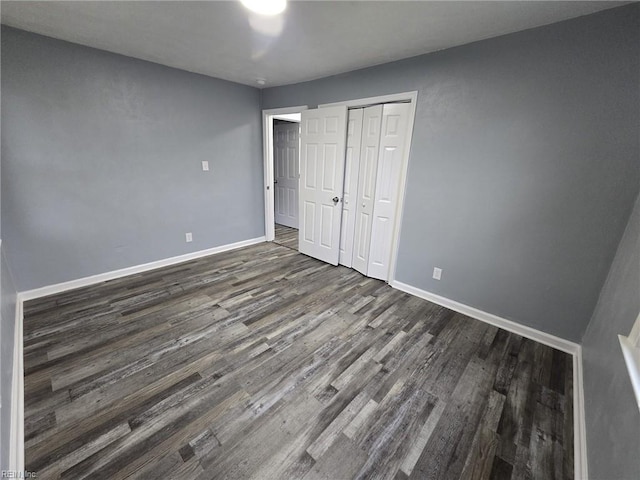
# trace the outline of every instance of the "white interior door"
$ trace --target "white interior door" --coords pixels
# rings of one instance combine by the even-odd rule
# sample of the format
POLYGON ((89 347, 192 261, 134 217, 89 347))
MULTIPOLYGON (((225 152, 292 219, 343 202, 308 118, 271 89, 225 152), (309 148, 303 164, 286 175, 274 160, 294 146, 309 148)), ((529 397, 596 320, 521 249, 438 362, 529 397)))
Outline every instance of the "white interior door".
POLYGON ((300 252, 334 265, 338 265, 340 250, 339 246, 342 208, 340 202, 343 192, 343 186, 345 163, 347 106, 337 106, 303 111, 301 122, 299 204, 300 219, 299 226, 299 248, 300 252))
POLYGON ((360 167, 358 177, 358 190, 356 202, 356 215, 353 258, 353 268, 368 276, 369 257, 372 229, 372 224, 376 186, 376 177, 377 173, 383 109, 383 105, 376 105, 364 109, 360 161, 360 167))
POLYGON ((360 154, 362 133, 363 109, 353 109, 348 111, 345 166, 344 189, 342 207, 342 219, 341 230, 339 263, 350 268, 352 264, 358 185, 358 177, 360 165, 360 154))
POLYGON ((410 104, 386 104, 383 108, 382 130, 380 138, 380 145, 375 192, 369 261, 367 272, 367 276, 384 280, 388 279, 391 255, 393 230, 396 217, 399 194, 399 185, 410 111, 410 104))
POLYGON ((274 124, 274 197, 275 223, 298 229, 298 191, 299 169, 299 124, 292 122, 274 124))

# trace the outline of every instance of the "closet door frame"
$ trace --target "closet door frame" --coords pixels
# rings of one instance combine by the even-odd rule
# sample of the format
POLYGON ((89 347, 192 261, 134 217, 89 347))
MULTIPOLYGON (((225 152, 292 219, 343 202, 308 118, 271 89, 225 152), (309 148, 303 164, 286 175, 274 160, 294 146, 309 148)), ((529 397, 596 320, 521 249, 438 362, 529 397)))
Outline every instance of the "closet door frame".
POLYGON ((395 279, 398 252, 400 231, 404 207, 408 164, 412 139, 417 102, 418 91, 410 91, 401 93, 336 102, 318 105, 318 108, 329 107, 341 105, 347 106, 347 108, 362 108, 376 104, 398 102, 406 102, 410 104, 407 135, 405 140, 400 177, 399 192, 393 228, 391 250, 391 256, 387 282, 391 284, 395 279))

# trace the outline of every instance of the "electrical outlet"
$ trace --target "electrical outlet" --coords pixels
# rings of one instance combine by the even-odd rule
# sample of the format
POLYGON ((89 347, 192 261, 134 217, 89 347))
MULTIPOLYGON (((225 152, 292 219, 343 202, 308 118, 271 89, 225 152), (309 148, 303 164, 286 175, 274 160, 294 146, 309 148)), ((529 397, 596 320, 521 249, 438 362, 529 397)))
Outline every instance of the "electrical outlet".
POLYGON ((202 170, 205 171, 209 171, 209 162, 207 161, 202 161, 202 170))
POLYGON ((441 278, 442 273, 442 269, 437 267, 434 267, 433 272, 433 279, 440 280, 441 278))
POLYGON ((185 234, 186 242, 192 242, 193 239, 192 234, 191 232, 188 232, 185 234))

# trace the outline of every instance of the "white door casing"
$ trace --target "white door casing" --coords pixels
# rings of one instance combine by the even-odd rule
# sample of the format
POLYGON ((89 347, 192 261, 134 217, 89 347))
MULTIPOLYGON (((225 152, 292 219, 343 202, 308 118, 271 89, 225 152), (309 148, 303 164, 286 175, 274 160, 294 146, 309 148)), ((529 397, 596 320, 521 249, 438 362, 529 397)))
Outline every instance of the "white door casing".
POLYGON ((367 276, 388 281, 391 258, 393 235, 400 192, 400 182, 410 114, 410 104, 386 104, 383 108, 383 117, 379 153, 371 238, 367 276))
POLYGON ((340 235, 342 207, 340 202, 343 192, 344 169, 345 165, 347 108, 343 106, 302 111, 301 124, 299 203, 299 252, 334 265, 338 265, 340 250, 340 235))
POLYGON ((358 109, 348 110, 345 168, 344 187, 342 207, 342 219, 341 230, 339 263, 347 267, 351 267, 352 265, 356 211, 358 190, 358 177, 360 166, 360 153, 362 133, 363 109, 358 109))
POLYGON ((299 167, 299 130, 301 126, 297 122, 274 124, 274 197, 275 223, 298 229, 298 189, 299 167))
POLYGON ((275 237, 275 217, 274 212, 275 208, 274 193, 273 184, 274 186, 273 131, 273 127, 274 119, 282 115, 295 114, 300 114, 300 112, 307 109, 307 106, 294 106, 285 108, 269 109, 262 110, 263 130, 263 165, 264 177, 263 191, 264 199, 265 237, 266 241, 273 241, 275 237))
POLYGON ((363 274, 368 276, 368 271, 372 230, 372 224, 378 165, 383 109, 382 104, 364 108, 360 161, 360 168, 358 176, 358 189, 353 254, 353 268, 363 274))

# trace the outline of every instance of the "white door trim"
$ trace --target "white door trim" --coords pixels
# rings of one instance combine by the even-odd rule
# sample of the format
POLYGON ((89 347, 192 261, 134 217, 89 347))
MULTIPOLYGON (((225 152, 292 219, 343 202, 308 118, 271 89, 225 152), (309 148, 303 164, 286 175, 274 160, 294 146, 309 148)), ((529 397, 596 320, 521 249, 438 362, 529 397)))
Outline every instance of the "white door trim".
POLYGON ((406 92, 352 100, 322 104, 318 106, 320 108, 341 105, 345 105, 348 107, 363 107, 375 104, 408 101, 411 106, 409 112, 409 122, 402 162, 397 209, 395 217, 395 223, 393 229, 391 251, 391 258, 388 279, 388 283, 394 282, 396 277, 396 270, 400 232, 404 207, 407 173, 417 104, 418 91, 406 92))
POLYGON ((15 314, 15 324, 13 352, 13 363, 11 387, 10 392, 3 393, 7 398, 8 401, 3 401, 3 406, 10 408, 10 444, 8 448, 9 452, 8 467, 8 471, 19 472, 24 472, 25 464, 24 425, 24 364, 23 341, 23 306, 24 300, 21 293, 17 293, 16 297, 15 314))
POLYGON ((411 102, 415 107, 415 102, 419 91, 409 91, 400 93, 377 96, 329 103, 318 105, 318 108, 328 107, 332 106, 345 105, 349 108, 354 107, 365 107, 383 103, 402 102, 411 102))
POLYGON ((295 106, 273 109, 266 109, 262 111, 263 125, 263 160, 264 182, 263 186, 265 211, 265 235, 266 241, 273 241, 275 237, 274 196, 273 184, 274 180, 273 153, 273 118, 279 115, 294 113, 299 113, 309 108, 306 106, 295 106))

